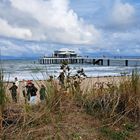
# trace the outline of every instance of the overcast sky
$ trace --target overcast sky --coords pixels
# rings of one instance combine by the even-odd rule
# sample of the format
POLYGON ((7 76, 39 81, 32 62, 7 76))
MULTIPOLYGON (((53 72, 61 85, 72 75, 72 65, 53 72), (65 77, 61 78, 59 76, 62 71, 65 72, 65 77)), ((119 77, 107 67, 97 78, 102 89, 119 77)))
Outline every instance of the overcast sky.
POLYGON ((75 51, 80 54, 88 54, 93 55, 97 54, 110 55, 108 54, 117 55, 127 55, 140 56, 140 0, 0 0, 0 49, 3 56, 31 57, 51 54, 54 50, 58 50, 63 48, 67 48, 75 51))

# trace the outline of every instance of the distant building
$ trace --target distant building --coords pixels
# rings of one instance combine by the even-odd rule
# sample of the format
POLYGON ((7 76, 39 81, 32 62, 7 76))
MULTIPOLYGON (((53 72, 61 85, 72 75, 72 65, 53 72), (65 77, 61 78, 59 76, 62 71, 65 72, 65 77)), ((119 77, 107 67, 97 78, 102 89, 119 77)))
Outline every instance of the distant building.
POLYGON ((66 51, 60 50, 58 51, 54 51, 54 53, 53 57, 58 58, 68 58, 77 57, 77 54, 73 51, 68 50, 66 51))

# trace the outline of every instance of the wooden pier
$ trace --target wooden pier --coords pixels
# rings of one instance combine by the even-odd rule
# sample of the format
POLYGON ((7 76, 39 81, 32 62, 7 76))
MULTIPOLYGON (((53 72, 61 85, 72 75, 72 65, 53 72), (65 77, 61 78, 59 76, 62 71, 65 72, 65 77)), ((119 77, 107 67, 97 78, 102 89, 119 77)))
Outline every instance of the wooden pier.
POLYGON ((40 59, 39 58, 39 63, 42 64, 60 64, 64 62, 67 62, 69 64, 89 64, 103 66, 140 66, 140 59, 125 59, 119 58, 121 59, 117 58, 94 58, 78 57, 63 58, 51 57, 44 57, 40 59))

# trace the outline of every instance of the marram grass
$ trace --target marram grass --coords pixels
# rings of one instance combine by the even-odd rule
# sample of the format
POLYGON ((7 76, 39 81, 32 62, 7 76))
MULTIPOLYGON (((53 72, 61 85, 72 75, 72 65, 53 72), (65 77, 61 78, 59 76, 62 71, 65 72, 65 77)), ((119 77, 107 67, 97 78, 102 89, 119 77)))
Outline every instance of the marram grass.
POLYGON ((1 68, 0 71, 0 129, 2 129, 2 125, 3 115, 4 107, 6 103, 6 96, 5 91, 5 87, 3 79, 3 72, 1 68))
MULTIPOLYGON (((47 80, 43 83, 47 90, 46 91, 47 96, 45 102, 31 107, 27 104, 23 105, 20 105, 20 109, 18 116, 16 124, 9 125, 9 127, 5 127, 1 134, 2 134, 2 138, 32 139, 36 139, 36 133, 39 139, 39 137, 46 139, 78 139, 82 139, 82 134, 84 137, 84 134, 80 133, 80 129, 77 130, 77 123, 74 129, 72 122, 75 117, 76 116, 72 116, 69 123, 66 123, 69 118, 67 115, 71 109, 75 109, 73 105, 74 103, 79 109, 76 114, 81 113, 76 122, 80 121, 82 115, 86 115, 87 119, 90 115, 89 123, 91 123, 91 118, 95 119, 100 120, 101 124, 108 126, 112 126, 124 124, 128 124, 126 129, 133 129, 133 123, 139 125, 140 121, 140 87, 139 89, 140 81, 139 74, 134 70, 131 76, 122 77, 119 83, 116 84, 114 81, 105 83, 98 81, 88 88, 84 89, 81 85, 83 79, 78 76, 72 77, 68 76, 65 80, 65 85, 61 87, 58 83, 56 83, 54 79, 47 80), (82 110, 80 113, 80 108, 82 110)), ((122 139, 129 138, 129 134, 124 133, 127 131, 115 132, 105 127, 103 127, 102 133, 106 133, 107 137, 111 134, 111 138, 122 139)), ((2 96, 5 92, 5 90, 2 81, 2 88, 1 87, 2 96)), ((6 100, 2 100, 1 104, 6 104, 6 100)), ((15 106, 14 111, 19 109, 15 106)), ((91 134, 87 132, 87 137, 91 134)))
POLYGON ((114 82, 109 84, 110 83, 99 83, 98 88, 95 87, 97 87, 97 83, 92 85, 93 88, 89 91, 87 93, 83 93, 85 97, 83 104, 84 104, 85 109, 88 114, 94 115, 103 119, 107 119, 111 121, 113 125, 117 123, 126 118, 132 119, 131 120, 139 123, 140 121, 140 79, 138 73, 134 72, 133 71, 132 76, 126 77, 122 77, 119 83, 115 84, 114 82))

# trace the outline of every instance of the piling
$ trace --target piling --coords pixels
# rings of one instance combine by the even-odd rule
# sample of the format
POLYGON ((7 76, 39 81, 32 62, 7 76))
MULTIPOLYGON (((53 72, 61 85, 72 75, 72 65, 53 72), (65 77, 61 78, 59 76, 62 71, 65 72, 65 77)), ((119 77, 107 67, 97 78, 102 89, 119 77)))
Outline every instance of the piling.
POLYGON ((128 66, 128 60, 125 60, 125 66, 128 66))
POLYGON ((107 66, 110 66, 110 60, 108 58, 107 62, 107 66))

